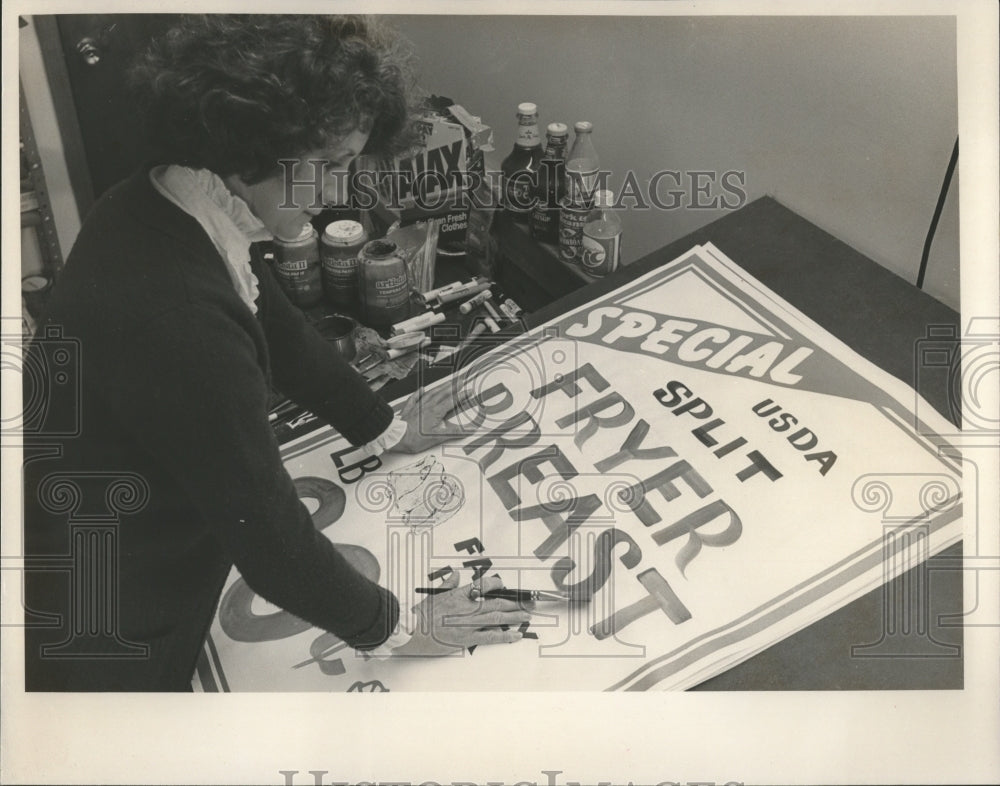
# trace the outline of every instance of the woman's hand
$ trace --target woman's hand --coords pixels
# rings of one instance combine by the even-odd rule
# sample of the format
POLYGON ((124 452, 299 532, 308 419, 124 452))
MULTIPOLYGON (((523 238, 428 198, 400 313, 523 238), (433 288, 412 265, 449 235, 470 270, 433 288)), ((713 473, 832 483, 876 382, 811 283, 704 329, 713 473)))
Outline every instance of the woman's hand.
POLYGON ((530 610, 516 601, 497 599, 471 599, 470 592, 474 585, 483 592, 502 588, 502 582, 498 577, 486 578, 469 585, 458 587, 458 573, 452 573, 445 581, 442 589, 450 590, 429 596, 414 608, 417 615, 417 628, 410 641, 394 650, 394 655, 417 656, 438 656, 452 654, 468 646, 515 642, 523 636, 515 627, 530 620, 530 610), (499 625, 512 626, 509 630, 500 630, 499 625))
POLYGON ((400 441, 389 450, 396 452, 414 454, 421 453, 442 443, 466 434, 461 426, 447 423, 445 419, 457 406, 454 386, 444 383, 430 392, 420 388, 407 399, 400 411, 399 416, 407 425, 406 433, 400 441))

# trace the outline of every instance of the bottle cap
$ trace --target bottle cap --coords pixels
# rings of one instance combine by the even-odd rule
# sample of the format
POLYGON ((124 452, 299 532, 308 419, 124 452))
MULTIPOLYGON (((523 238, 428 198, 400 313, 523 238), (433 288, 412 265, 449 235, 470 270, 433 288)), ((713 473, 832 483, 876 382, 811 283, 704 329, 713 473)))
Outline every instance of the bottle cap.
POLYGON ((362 226, 359 222, 351 220, 340 220, 332 222, 325 227, 324 234, 324 239, 331 244, 336 245, 351 245, 358 242, 364 235, 364 230, 362 226))
POLYGON ((299 243, 308 240, 317 235, 316 231, 310 222, 307 221, 302 228, 298 236, 291 238, 282 237, 275 235, 276 239, 285 243, 299 243))
POLYGON ((608 189, 597 190, 595 197, 595 207, 612 207, 614 203, 614 194, 612 190, 608 189))
POLYGON ((559 122, 553 122, 547 125, 547 134, 554 136, 564 136, 568 135, 568 128, 566 124, 559 122))
POLYGON ((367 260, 381 260, 395 255, 398 247, 397 244, 386 239, 377 239, 368 242, 362 249, 361 253, 367 260))
POLYGON ((518 114, 523 115, 528 115, 537 114, 538 109, 536 103, 526 102, 518 105, 518 114))

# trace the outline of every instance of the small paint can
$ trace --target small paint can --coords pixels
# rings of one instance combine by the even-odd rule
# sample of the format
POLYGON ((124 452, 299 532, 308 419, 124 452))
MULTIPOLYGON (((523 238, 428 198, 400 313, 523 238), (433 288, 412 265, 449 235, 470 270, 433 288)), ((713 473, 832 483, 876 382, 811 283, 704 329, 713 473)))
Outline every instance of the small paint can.
POLYGON ((281 286, 293 303, 301 308, 311 307, 319 303, 323 296, 320 268, 319 246, 317 233, 310 223, 306 223, 298 237, 291 240, 275 237, 274 244, 276 255, 275 269, 281 286))
POLYGON ((410 317, 409 280, 406 263, 399 248, 394 242, 382 239, 370 241, 362 248, 359 258, 359 278, 358 289, 361 318, 364 323, 374 327, 387 327, 410 317))
POLYGON ((336 306, 353 309, 358 303, 358 285, 359 253, 368 240, 365 230, 359 222, 351 220, 334 221, 326 226, 321 241, 320 254, 321 258, 323 287, 327 301, 336 306))
POLYGON ((343 359, 349 362, 356 357, 356 346, 353 335, 356 324, 354 320, 344 315, 334 314, 325 317, 316 322, 314 327, 320 334, 334 349, 343 359))

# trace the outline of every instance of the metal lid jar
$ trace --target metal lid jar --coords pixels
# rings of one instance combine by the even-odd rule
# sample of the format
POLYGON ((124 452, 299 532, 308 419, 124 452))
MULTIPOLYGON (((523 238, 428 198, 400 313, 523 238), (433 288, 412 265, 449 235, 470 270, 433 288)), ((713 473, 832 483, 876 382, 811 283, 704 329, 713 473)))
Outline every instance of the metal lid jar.
POLYGON ((409 279, 405 260, 399 248, 394 242, 382 239, 370 241, 362 248, 359 258, 359 272, 358 291, 361 317, 363 322, 374 327, 388 327, 395 323, 406 319, 410 316, 409 279))
POLYGON ((358 284, 359 254, 368 239, 363 227, 359 222, 351 220, 342 220, 332 222, 326 226, 322 237, 320 250, 323 288, 327 299, 331 304, 353 309, 358 303, 358 284))

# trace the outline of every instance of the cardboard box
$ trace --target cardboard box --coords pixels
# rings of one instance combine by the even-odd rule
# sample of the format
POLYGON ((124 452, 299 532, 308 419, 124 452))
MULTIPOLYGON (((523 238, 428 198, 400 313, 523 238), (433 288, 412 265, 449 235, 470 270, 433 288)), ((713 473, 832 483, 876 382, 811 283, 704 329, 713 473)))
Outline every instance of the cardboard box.
POLYGON ((376 231, 379 223, 386 229, 397 223, 402 226, 433 219, 439 219, 437 253, 459 255, 465 253, 469 211, 467 195, 473 176, 485 174, 483 153, 492 149, 492 130, 461 107, 444 97, 432 96, 427 99, 425 111, 419 121, 422 138, 422 146, 408 154, 378 163, 378 189, 380 198, 375 209, 376 231))

